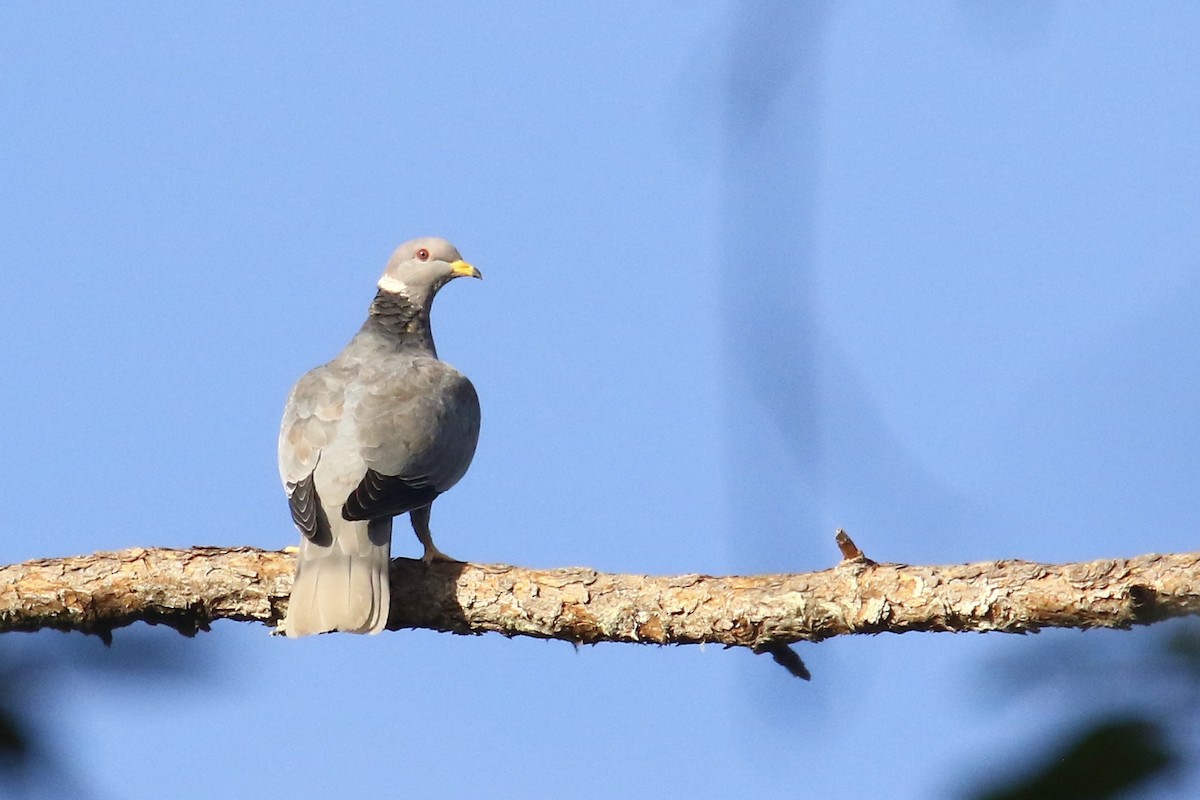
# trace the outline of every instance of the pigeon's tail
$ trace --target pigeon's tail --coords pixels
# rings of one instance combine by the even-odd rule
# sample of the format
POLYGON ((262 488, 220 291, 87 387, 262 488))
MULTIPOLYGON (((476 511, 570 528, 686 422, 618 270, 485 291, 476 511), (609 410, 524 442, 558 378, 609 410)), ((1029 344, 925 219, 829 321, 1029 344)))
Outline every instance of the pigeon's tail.
POLYGON ((323 547, 304 537, 300 546, 296 573, 284 625, 285 634, 291 637, 334 631, 375 634, 386 628, 389 609, 389 574, 391 518, 351 523, 340 518, 340 509, 329 509, 333 542, 323 547))

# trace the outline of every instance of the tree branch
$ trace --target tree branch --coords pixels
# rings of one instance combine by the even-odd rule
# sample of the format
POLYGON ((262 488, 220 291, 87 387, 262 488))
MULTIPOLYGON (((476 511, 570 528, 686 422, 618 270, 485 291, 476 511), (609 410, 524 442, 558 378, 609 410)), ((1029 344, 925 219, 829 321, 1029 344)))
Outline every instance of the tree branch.
MULTIPOLYGON (((1047 627, 1128 627, 1200 612, 1200 554, 1156 555, 1059 565, 1004 561, 948 566, 917 566, 872 563, 847 539, 840 543, 846 559, 832 569, 805 574, 717 577, 690 575, 667 577, 609 574, 582 568, 535 570, 503 565, 437 564, 431 567, 404 558, 392 562, 393 601, 389 628, 425 628, 461 634, 497 633, 559 639, 575 643, 611 642, 742 646, 780 658, 785 645, 854 633, 926 631, 1027 632, 1047 627)), ((199 547, 185 550, 140 548, 0 567, 0 631, 76 630, 110 639, 113 629, 139 621, 168 625, 189 636, 220 619, 278 624, 286 607, 295 557, 289 553, 244 548, 199 547)))

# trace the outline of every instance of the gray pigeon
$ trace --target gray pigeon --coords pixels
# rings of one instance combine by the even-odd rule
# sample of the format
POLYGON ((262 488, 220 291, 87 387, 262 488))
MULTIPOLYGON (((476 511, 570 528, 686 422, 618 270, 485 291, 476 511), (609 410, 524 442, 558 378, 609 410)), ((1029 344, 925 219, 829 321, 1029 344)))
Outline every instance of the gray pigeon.
POLYGON ((423 561, 450 560, 434 546, 429 527, 431 502, 462 478, 473 458, 481 422, 477 393, 468 379, 437 357, 430 326, 430 311, 436 291, 457 276, 482 277, 447 240, 425 237, 399 246, 388 262, 363 327, 335 359, 305 374, 293 388, 284 412, 279 441, 279 467, 294 522, 302 534, 298 562, 284 627, 289 637, 332 631, 376 634, 386 626, 389 610, 389 563, 393 516, 407 513, 424 548, 423 561))

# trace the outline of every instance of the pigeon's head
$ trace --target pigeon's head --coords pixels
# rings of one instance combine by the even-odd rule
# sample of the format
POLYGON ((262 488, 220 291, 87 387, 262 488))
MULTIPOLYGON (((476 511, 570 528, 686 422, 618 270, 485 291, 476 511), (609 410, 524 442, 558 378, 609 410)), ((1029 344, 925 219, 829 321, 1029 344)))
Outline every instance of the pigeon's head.
POLYGON ((454 278, 466 276, 477 278, 483 277, 476 268, 463 260, 456 248, 444 239, 431 237, 412 240, 398 247, 391 256, 378 283, 379 289, 387 293, 403 295, 411 300, 430 299, 444 285, 454 278))

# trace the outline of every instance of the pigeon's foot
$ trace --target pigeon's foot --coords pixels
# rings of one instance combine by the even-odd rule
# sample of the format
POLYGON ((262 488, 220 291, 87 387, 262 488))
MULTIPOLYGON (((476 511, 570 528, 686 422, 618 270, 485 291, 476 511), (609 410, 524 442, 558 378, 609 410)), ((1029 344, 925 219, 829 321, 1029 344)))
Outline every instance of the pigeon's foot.
POLYGON ((430 507, 428 505, 421 508, 415 509, 410 512, 410 518, 414 531, 425 549, 421 561, 427 565, 437 562, 450 563, 463 563, 443 553, 434 545, 432 535, 429 527, 430 507))
POLYGON ((431 542, 426 544, 424 553, 420 561, 429 566, 435 562, 450 563, 464 563, 438 550, 431 542))

